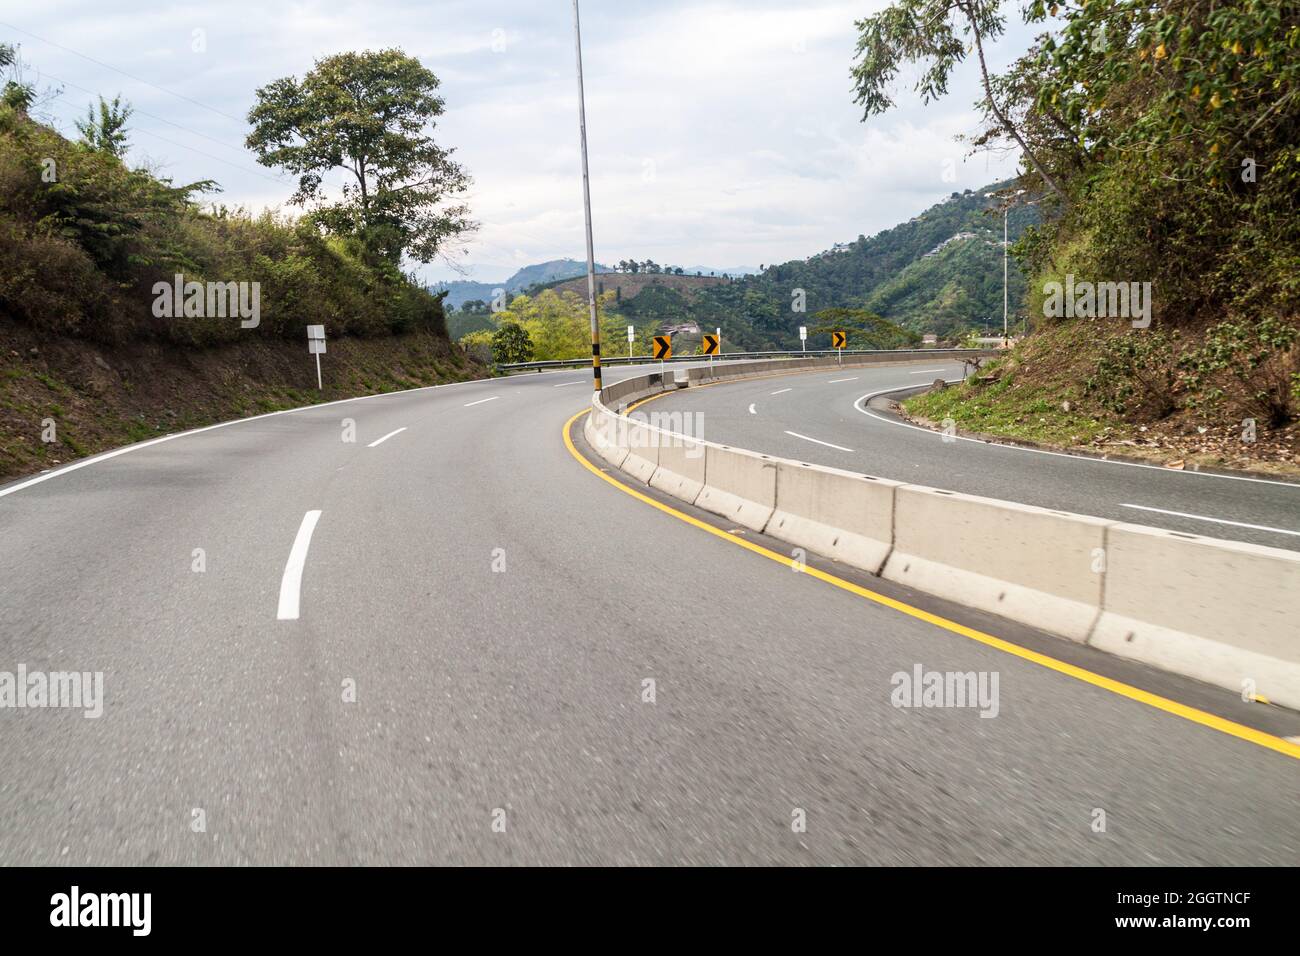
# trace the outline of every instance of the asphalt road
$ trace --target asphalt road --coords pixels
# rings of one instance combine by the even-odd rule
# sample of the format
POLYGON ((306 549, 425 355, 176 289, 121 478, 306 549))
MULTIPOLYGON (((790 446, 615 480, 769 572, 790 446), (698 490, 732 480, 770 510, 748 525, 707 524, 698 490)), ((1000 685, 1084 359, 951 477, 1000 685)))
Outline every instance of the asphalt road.
MULTIPOLYGON (((69 709, 0 709, 0 864, 828 863, 1294 864, 1300 855, 1296 759, 1029 662, 800 574, 664 513, 592 474, 564 446, 561 428, 588 400, 587 374, 572 371, 456 385, 313 407, 188 434, 0 488, 0 669, 103 671, 106 697, 98 720, 69 709), (891 705, 892 674, 924 669, 997 673, 1000 690, 994 719, 968 708, 908 709, 891 705), (791 828, 802 809, 807 832, 791 828)), ((1297 715, 1237 702, 1221 692, 878 584, 872 587, 1240 721, 1261 720, 1275 734, 1300 734, 1297 715)), ((857 394, 898 379, 898 369, 855 371, 857 394)), ((719 403, 758 383, 704 390, 697 398, 719 403)))
POLYGON ((882 390, 928 384, 938 378, 961 379, 961 363, 937 361, 875 370, 848 369, 743 381, 678 392, 646 407, 645 412, 694 412, 703 438, 776 455, 922 485, 1207 536, 1300 551, 1300 483, 1170 469, 1018 448, 965 438, 951 438, 903 421, 887 409, 888 395, 865 403, 860 399, 882 390))

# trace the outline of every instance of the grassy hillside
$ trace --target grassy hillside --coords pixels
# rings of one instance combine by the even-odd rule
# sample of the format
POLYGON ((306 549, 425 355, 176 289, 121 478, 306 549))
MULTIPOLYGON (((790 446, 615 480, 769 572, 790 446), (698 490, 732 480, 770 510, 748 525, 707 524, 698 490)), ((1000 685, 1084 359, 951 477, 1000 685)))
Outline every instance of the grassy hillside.
MULTIPOLYGON (((967 330, 991 324, 1000 327, 1003 308, 1002 217, 998 201, 982 194, 1008 185, 1001 182, 978 192, 955 193, 907 222, 824 253, 766 268, 762 273, 730 279, 716 276, 608 273, 597 276, 598 293, 611 297, 604 309, 641 329, 693 321, 706 331, 721 326, 729 349, 756 350, 799 347, 798 327, 816 328, 815 314, 833 308, 865 309, 915 334, 931 332, 953 340, 967 330), (795 312, 792 306, 797 289, 804 294, 804 312, 795 312)), ((586 300, 586 275, 537 285, 527 291, 534 296, 549 291, 586 300)), ((455 314, 453 333, 458 339, 497 326, 485 309, 478 314, 455 314)), ((1036 206, 1016 205, 1009 215, 1009 231, 1013 240, 1037 219, 1036 206)), ((1025 282, 1013 259, 1009 272, 1009 294, 1013 315, 1024 310, 1025 282)), ((829 348, 829 336, 810 333, 809 348, 829 348)))
POLYGON ((440 297, 430 294, 385 259, 370 255, 358 241, 271 213, 254 217, 241 210, 201 208, 200 200, 213 184, 178 185, 127 165, 111 152, 70 141, 11 106, 0 104, 0 476, 12 476, 141 438, 289 405, 487 374, 449 341, 440 297), (185 315, 184 301, 168 316, 155 285, 172 286, 178 273, 188 282, 241 283, 257 291, 258 321, 214 314, 202 293, 203 315, 185 315), (307 324, 324 324, 330 340, 325 393, 316 393, 314 366, 305 345, 307 324))
MULTIPOLYGON (((965 387, 918 399, 908 406, 927 417, 949 417, 970 428, 1003 435, 1162 456, 1176 468, 1208 463, 1295 471, 1300 433, 1300 220, 1295 211, 1300 188, 1300 57, 1300 7, 1244 0, 1211 4, 1171 0, 1135 5, 1101 1, 1082 5, 1025 7, 1021 15, 1052 30, 1052 37, 1032 44, 993 84, 1004 102, 1000 115, 985 114, 982 141, 1011 143, 1007 116, 1018 124, 1016 145, 1030 154, 1020 186, 1040 199, 1046 214, 1013 248, 1028 277, 1027 313, 1034 333, 993 371, 965 387)), ((866 46, 858 75, 870 85, 893 76, 895 50, 866 46)), ((867 37, 897 13, 895 9, 863 23, 867 37)))
MULTIPOLYGON (((1001 239, 976 233, 974 237, 958 239, 933 255, 914 261, 874 289, 863 302, 866 309, 915 332, 933 332, 943 338, 954 338, 973 325, 979 326, 986 321, 1000 333, 1002 320, 1002 258, 1001 239)), ((1009 284, 1009 296, 1013 309, 1023 298, 1024 282, 1018 271, 1009 284)))
MULTIPOLYGON (((866 308, 913 332, 954 336, 971 327, 979 327, 988 316, 1002 316, 1001 212, 996 202, 982 194, 1008 185, 1000 182, 980 191, 952 195, 907 222, 804 259, 767 267, 762 273, 702 289, 683 309, 683 317, 706 327, 720 326, 748 348, 798 348, 798 326, 807 326, 811 315, 828 308, 866 308), (805 296, 803 314, 791 309, 797 289, 805 296), (964 233, 973 233, 975 238, 945 244, 964 233)), ((1018 205, 1009 212, 1009 231, 1013 240, 1038 218, 1035 206, 1018 205)), ((1010 269, 1010 300, 1014 311, 1025 301, 1025 283, 1014 260, 1010 269)), ((829 341, 809 340, 810 347, 828 347, 829 341)))

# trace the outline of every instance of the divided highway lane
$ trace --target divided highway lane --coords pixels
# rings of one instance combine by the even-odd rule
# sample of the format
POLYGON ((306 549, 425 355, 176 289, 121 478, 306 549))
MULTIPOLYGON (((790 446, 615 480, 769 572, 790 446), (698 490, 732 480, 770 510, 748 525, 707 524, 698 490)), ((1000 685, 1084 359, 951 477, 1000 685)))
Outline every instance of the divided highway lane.
POLYGON ((1294 863, 1300 848, 1294 805, 1297 761, 986 647, 779 566, 669 516, 592 475, 563 446, 561 428, 588 400, 582 372, 522 376, 314 407, 194 433, 0 490, 0 669, 104 671, 106 701, 98 720, 70 710, 0 708, 0 862, 7 864, 402 863, 1294 863), (891 706, 891 674, 928 669, 999 673, 997 718, 968 709, 908 710, 891 706), (286 581, 299 596, 297 617, 279 618, 286 581), (1095 807, 1107 810, 1108 833, 1092 832, 1095 807), (791 831, 795 810, 807 811, 807 833, 791 831))
POLYGON ((920 385, 938 378, 960 379, 960 363, 933 362, 871 370, 850 369, 757 379, 681 391, 647 405, 645 412, 692 412, 702 417, 705 439, 781 456, 921 485, 1207 536, 1300 550, 1300 483, 1211 475, 1016 448, 967 439, 944 441, 941 434, 903 422, 876 401, 867 404, 859 399, 881 390, 920 385))

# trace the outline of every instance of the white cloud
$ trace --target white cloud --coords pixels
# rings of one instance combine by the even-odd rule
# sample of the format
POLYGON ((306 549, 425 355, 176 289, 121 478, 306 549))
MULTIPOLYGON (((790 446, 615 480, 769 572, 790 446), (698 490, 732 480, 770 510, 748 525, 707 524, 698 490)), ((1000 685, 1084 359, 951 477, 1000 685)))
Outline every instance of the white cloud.
MULTIPOLYGON (((955 136, 975 129, 976 74, 969 64, 956 75, 947 99, 924 108, 904 90, 897 109, 864 125, 852 98, 849 75, 855 44, 854 20, 882 7, 882 0, 865 3, 778 2, 585 4, 582 27, 597 258, 608 262, 631 256, 675 263, 758 264, 796 258, 903 221, 953 189, 976 188, 1014 171, 1014 156, 968 158, 955 136), (944 161, 951 160, 956 180, 944 179, 944 161)), ((136 106, 133 156, 155 159, 179 182, 214 177, 225 187, 220 201, 256 207, 285 204, 294 185, 259 165, 242 146, 255 89, 282 75, 304 73, 316 58, 343 50, 399 46, 439 74, 448 109, 436 133, 475 177, 471 203, 482 228, 457 259, 473 265, 476 279, 502 279, 521 264, 583 252, 571 7, 520 0, 493 3, 386 0, 363 4, 304 1, 278 6, 243 0, 157 7, 80 0, 32 6, 6 16, 14 25, 66 49, 0 26, 0 38, 22 41, 24 57, 41 70, 71 84, 52 112, 67 133, 93 92, 121 93, 136 106), (205 30, 206 52, 191 50, 194 29, 205 30)), ((1014 29, 991 58, 1005 61, 1024 40, 1024 30, 1014 29)), ((431 278, 452 275, 440 264, 423 271, 431 278)))

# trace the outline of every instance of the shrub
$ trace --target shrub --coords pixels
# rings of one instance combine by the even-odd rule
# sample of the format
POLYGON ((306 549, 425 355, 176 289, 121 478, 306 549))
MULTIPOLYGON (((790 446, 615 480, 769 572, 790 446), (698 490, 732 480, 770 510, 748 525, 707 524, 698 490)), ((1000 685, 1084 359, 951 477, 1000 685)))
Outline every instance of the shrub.
POLYGON ((1152 330, 1132 330, 1109 340, 1102 347, 1093 375, 1085 381, 1084 394, 1093 397, 1104 407, 1118 414, 1135 414, 1164 419, 1178 408, 1176 394, 1179 378, 1174 358, 1174 349, 1179 337, 1177 331, 1152 330))
POLYGON ((1297 417, 1298 400, 1295 383, 1300 375, 1300 326, 1274 317, 1266 317, 1260 321, 1225 320, 1208 329, 1200 346, 1179 357, 1178 364, 1184 386, 1196 394, 1188 403, 1193 407, 1208 409, 1227 401, 1235 412, 1258 418, 1271 427, 1282 427, 1297 417))
POLYGON ((358 240, 324 236, 317 225, 270 211, 254 216, 241 208, 200 208, 196 198, 213 187, 207 182, 178 186, 143 169, 130 169, 113 155, 73 143, 16 111, 0 104, 0 311, 35 327, 110 343, 151 336, 191 346, 216 345, 246 335, 303 338, 306 324, 327 324, 331 335, 377 336, 423 330, 447 337, 441 295, 432 295, 388 261, 374 261, 358 240), (235 318, 160 318, 152 315, 155 282, 172 282, 178 272, 188 281, 253 282, 260 283, 260 325, 246 331, 235 318), (43 176, 46 158, 53 160, 54 177, 43 176))

